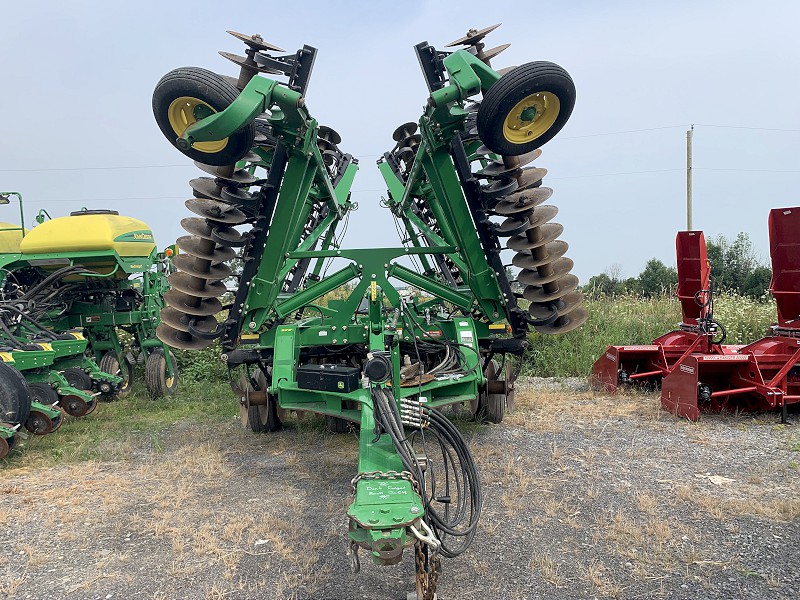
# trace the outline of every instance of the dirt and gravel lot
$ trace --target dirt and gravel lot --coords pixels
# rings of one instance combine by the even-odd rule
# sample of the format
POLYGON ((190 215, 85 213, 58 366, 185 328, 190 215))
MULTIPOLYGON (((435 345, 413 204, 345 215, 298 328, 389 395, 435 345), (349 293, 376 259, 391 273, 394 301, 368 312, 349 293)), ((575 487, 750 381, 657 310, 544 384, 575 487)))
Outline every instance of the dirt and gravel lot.
MULTIPOLYGON (((500 426, 463 425, 484 479, 485 509, 476 543, 461 559, 444 562, 438 593, 441 599, 632 598, 709 599, 771 599, 800 597, 800 433, 795 426, 781 426, 776 415, 704 417, 700 423, 687 423, 661 411, 655 394, 628 394, 612 398, 591 393, 581 381, 532 380, 519 387, 517 410, 500 426)), ((0 597, 20 599, 237 599, 252 598, 341 599, 404 599, 413 588, 413 566, 409 555, 399 567, 375 567, 362 560, 362 573, 352 576, 345 553, 346 509, 358 446, 353 434, 334 436, 307 421, 275 435, 257 435, 241 430, 231 411, 232 419, 216 428, 181 422, 129 449, 129 461, 85 462, 48 469, 26 467, 0 472, 0 597)))

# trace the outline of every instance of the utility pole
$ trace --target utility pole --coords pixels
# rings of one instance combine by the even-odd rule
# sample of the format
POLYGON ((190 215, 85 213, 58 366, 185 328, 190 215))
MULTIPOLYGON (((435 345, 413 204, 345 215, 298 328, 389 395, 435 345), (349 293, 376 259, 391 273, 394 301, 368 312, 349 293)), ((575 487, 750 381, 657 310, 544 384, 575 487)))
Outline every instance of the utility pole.
POLYGON ((687 230, 690 231, 693 229, 692 222, 692 142, 694 126, 692 123, 690 130, 687 131, 687 197, 686 201, 687 215, 687 230))

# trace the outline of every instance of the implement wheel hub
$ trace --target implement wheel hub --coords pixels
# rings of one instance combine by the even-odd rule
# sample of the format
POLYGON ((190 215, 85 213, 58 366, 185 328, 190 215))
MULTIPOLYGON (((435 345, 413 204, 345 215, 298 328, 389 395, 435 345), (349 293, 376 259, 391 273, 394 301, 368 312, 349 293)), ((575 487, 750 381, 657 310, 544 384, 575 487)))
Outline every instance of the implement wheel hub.
POLYGON ((556 122, 560 109, 560 102, 557 96, 550 92, 537 92, 526 97, 516 104, 508 113, 503 123, 503 134, 508 141, 519 144, 525 143, 541 136, 556 122))
MULTIPOLYGON (((187 96, 183 96, 173 100, 168 109, 168 120, 177 138, 182 136, 186 129, 197 121, 217 112, 211 106, 199 99, 187 96)), ((228 138, 219 141, 201 142, 197 142, 193 144, 193 148, 205 153, 215 153, 221 151, 227 146, 228 138)))

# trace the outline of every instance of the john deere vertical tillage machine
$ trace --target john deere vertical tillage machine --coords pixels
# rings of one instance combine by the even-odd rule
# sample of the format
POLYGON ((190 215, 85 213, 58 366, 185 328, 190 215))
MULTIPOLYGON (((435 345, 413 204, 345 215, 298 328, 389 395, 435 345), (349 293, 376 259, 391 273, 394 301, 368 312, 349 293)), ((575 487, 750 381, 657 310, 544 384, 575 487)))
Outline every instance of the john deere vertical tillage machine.
POLYGON ((185 204, 196 215, 181 222, 189 234, 177 240, 180 250, 157 336, 176 349, 202 349, 219 338, 228 366, 244 373, 234 385, 239 394, 243 419, 255 431, 276 431, 291 410, 324 414, 332 429, 342 429, 349 421, 360 425, 360 456, 348 517, 351 562, 358 571, 358 549, 365 549, 377 564, 397 564, 406 548, 414 547, 418 598, 434 598, 441 557, 453 558, 470 546, 483 504, 480 479, 466 442, 441 410, 448 405, 467 404, 476 417, 499 423, 513 395, 513 376, 507 356, 523 353, 529 330, 557 334, 579 326, 587 317, 558 225, 551 222, 557 209, 543 204, 553 191, 541 185, 546 170, 529 166, 570 117, 576 92, 568 73, 553 63, 535 62, 497 72, 489 63, 505 46, 487 49, 482 41, 492 27, 469 33, 450 45, 465 48, 444 53, 423 42, 414 47, 430 93, 420 121, 395 128, 393 148, 378 162, 389 192, 385 204, 403 229, 403 245, 389 248, 341 249, 335 231, 353 208, 349 193, 359 162, 339 148, 340 135, 315 121, 304 101, 317 50, 307 45, 290 56, 260 37, 230 32, 246 44, 245 56, 221 53, 241 68, 235 79, 197 68, 180 68, 162 77, 153 95, 154 116, 166 138, 210 176, 192 180, 193 197, 185 204), (237 247, 244 264, 235 296, 220 323, 215 317, 237 247), (516 293, 500 254, 511 248, 524 291, 516 293), (339 270, 324 276, 323 265, 335 258, 339 270), (326 300, 329 293, 345 289, 344 300, 326 300), (417 295, 399 290, 396 285, 416 289, 417 295))

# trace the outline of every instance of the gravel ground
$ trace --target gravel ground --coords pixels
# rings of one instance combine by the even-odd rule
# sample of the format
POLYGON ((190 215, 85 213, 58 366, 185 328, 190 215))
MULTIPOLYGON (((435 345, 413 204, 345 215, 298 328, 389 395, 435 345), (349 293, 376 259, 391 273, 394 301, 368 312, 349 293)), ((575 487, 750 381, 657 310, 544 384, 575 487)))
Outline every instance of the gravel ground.
MULTIPOLYGON (((589 391, 583 379, 519 381, 516 410, 500 426, 464 426, 484 481, 485 509, 475 544, 460 559, 444 561, 438 589, 440 599, 637 598, 702 599, 800 598, 800 435, 795 426, 780 426, 776 415, 707 415, 699 423, 687 423, 661 411, 655 394, 626 394, 609 398, 589 391)), ((404 599, 413 588, 413 567, 410 555, 397 567, 373 567, 362 554, 362 573, 352 576, 345 553, 346 510, 358 445, 354 435, 331 435, 304 421, 279 434, 247 434, 232 420, 218 429, 198 428, 182 422, 165 431, 157 446, 133 449, 130 461, 90 462, 44 470, 22 468, 0 474, 0 597, 26 599, 242 599, 246 598, 347 599, 404 599)))

